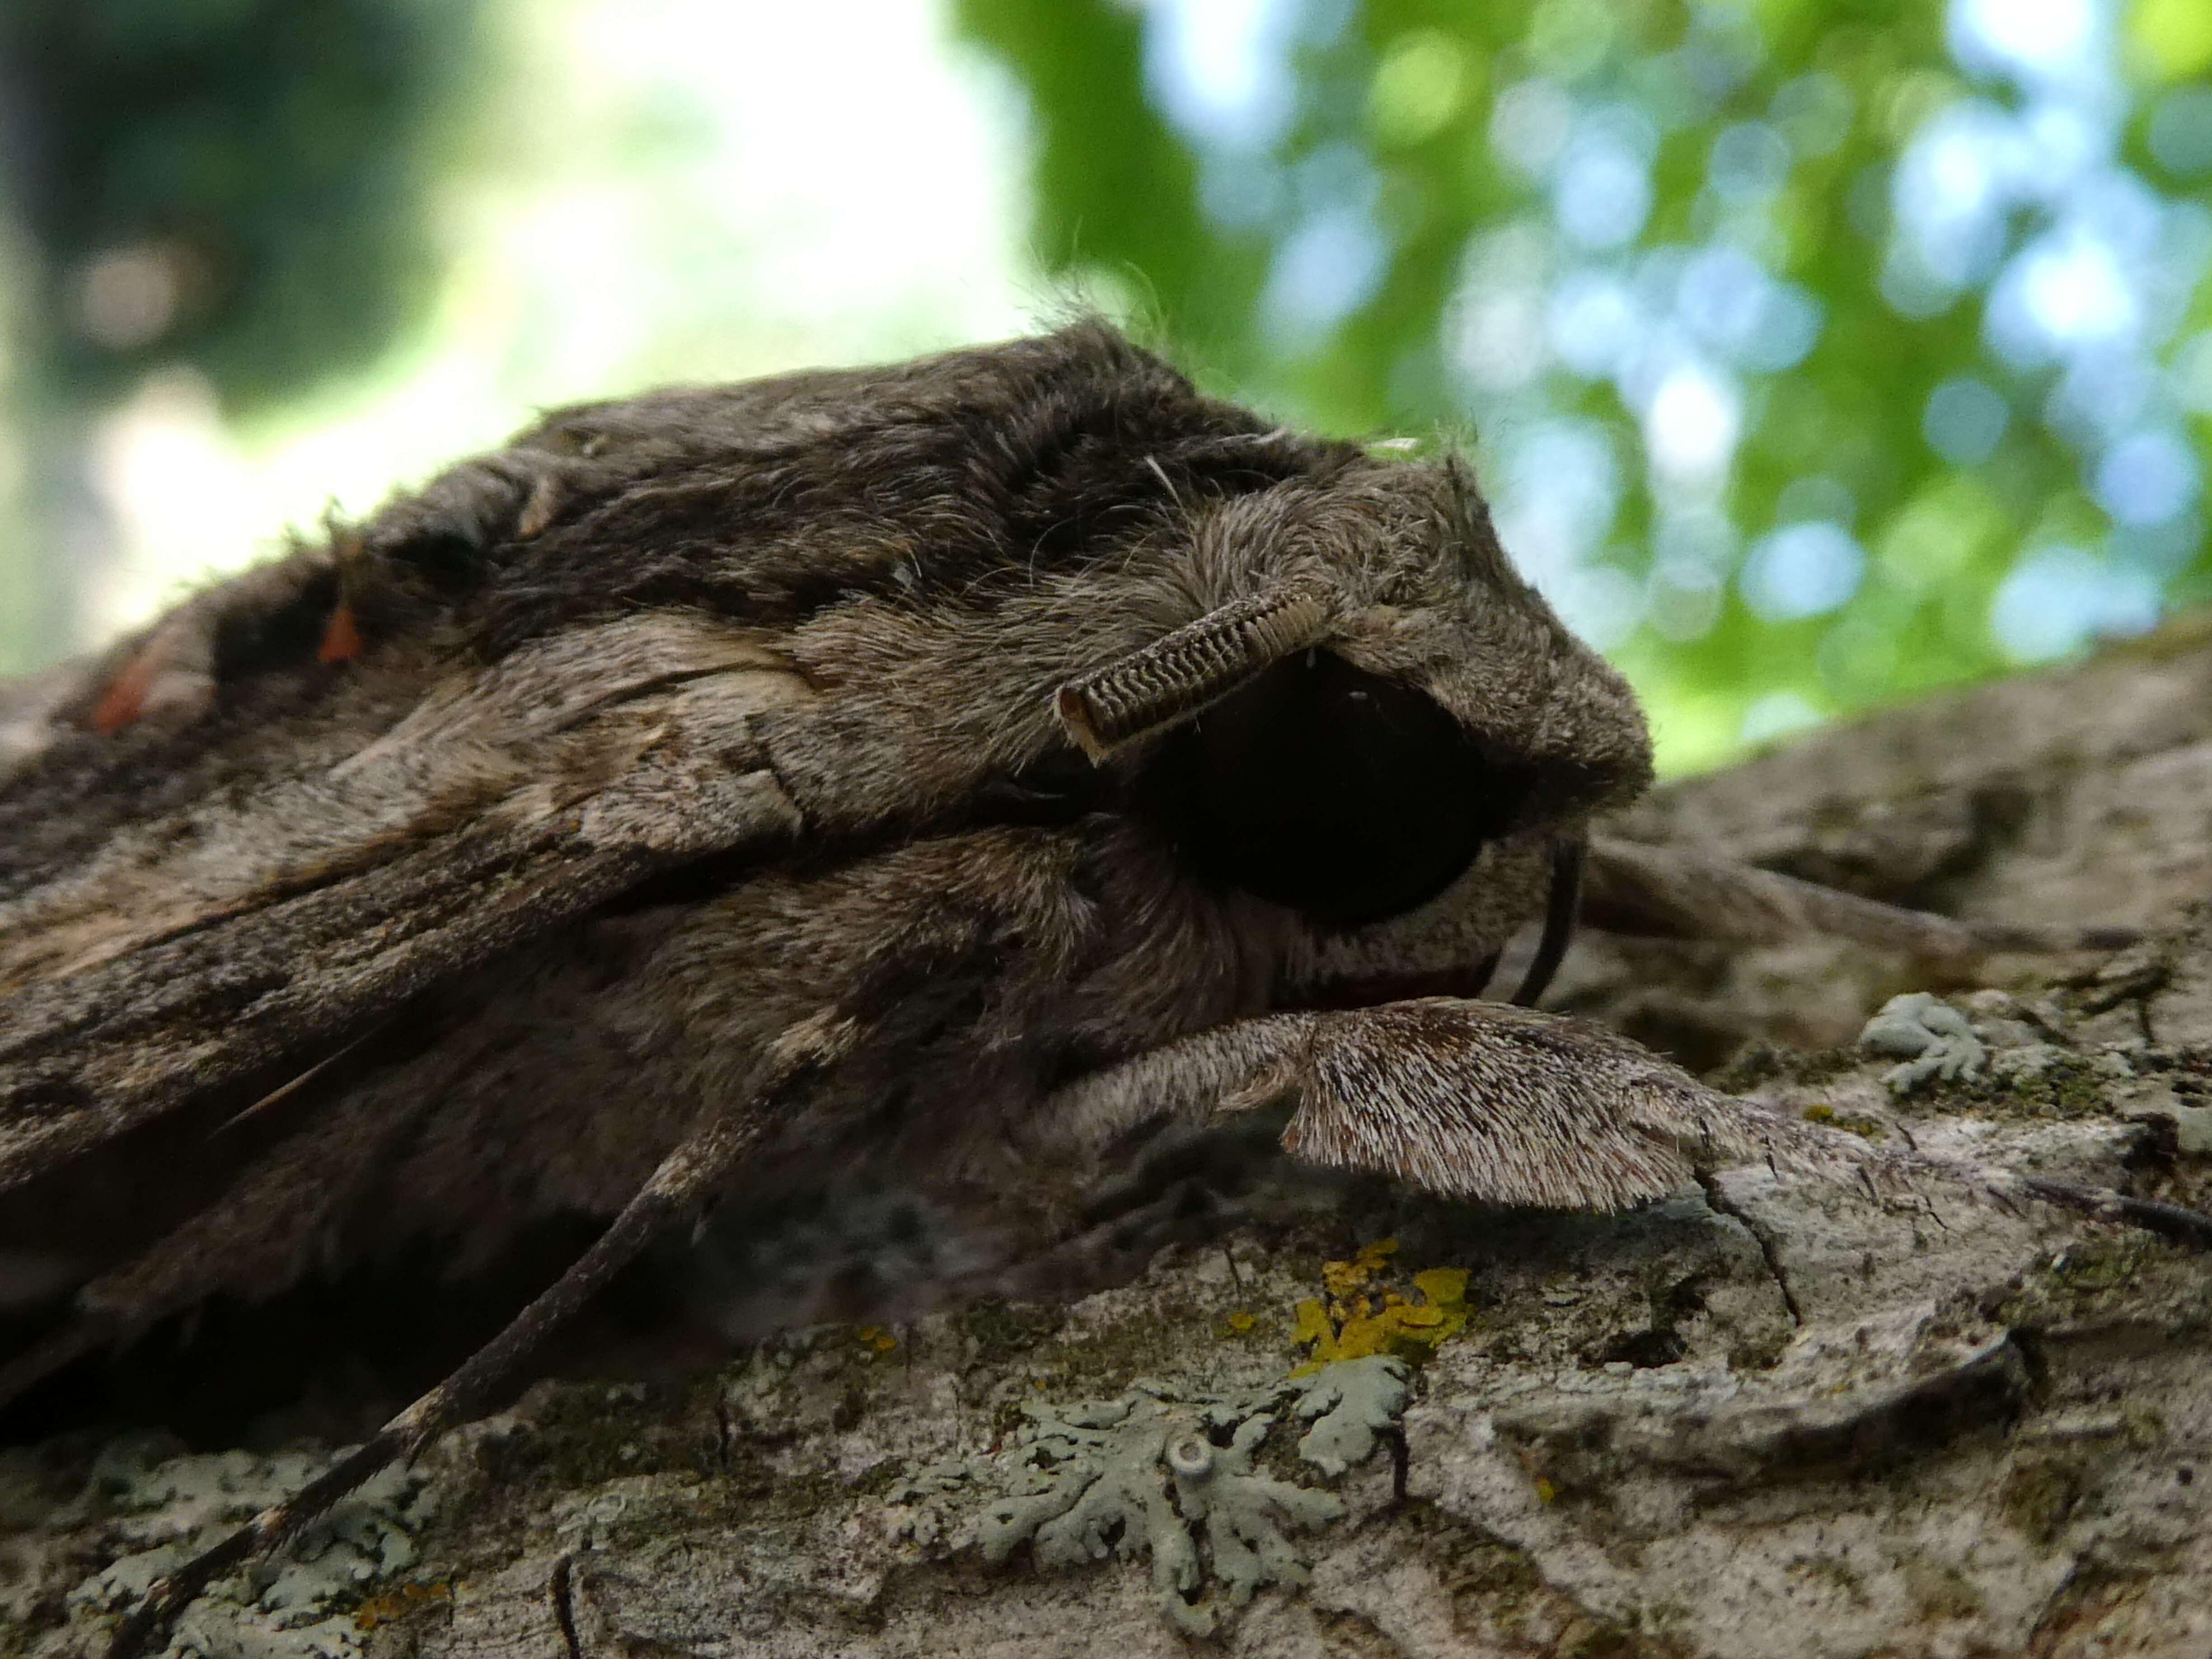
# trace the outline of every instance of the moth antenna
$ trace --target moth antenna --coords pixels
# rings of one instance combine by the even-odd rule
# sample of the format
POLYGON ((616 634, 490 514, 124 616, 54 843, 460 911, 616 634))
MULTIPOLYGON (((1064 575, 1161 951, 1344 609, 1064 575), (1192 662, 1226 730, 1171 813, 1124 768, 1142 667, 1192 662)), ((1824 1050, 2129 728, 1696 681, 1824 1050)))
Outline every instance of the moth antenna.
POLYGON ((1586 843, 1578 840, 1556 845, 1543 926, 1537 950, 1510 1000, 1518 1006, 1533 1006, 1550 984, 1571 941, 1578 910, 1586 843))
POLYGON ((1186 720, 1284 658, 1318 643, 1333 617, 1329 603, 1317 585, 1298 582, 1229 602, 1112 664, 1061 685, 1054 696, 1054 713, 1072 739, 1096 763, 1129 743, 1186 720))
MULTIPOLYGON (((654 1173, 586 1251, 503 1328, 447 1376, 322 1474, 154 1585, 115 1633, 107 1659, 132 1659, 165 1637, 182 1611, 217 1577, 251 1558, 289 1542, 374 1474, 394 1462, 411 1458, 450 1424, 481 1409, 544 1339, 655 1241, 677 1224, 689 1207, 722 1180, 760 1137, 770 1117, 758 1096, 744 1109, 716 1111, 660 1163, 654 1173)), ((799 1046, 787 1055, 801 1071, 816 1055, 799 1046)))

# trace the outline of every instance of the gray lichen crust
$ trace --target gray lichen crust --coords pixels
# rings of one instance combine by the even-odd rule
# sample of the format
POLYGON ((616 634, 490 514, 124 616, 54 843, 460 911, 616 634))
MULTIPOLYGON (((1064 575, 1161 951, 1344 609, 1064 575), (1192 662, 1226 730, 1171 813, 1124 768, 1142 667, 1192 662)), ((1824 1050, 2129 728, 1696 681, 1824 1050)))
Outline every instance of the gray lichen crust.
POLYGON ((1863 1030, 1857 1041, 1861 1048, 1873 1054, 1901 1058, 1903 1062, 1884 1074, 1884 1083, 1893 1093, 1906 1094, 1936 1079, 1954 1081, 1979 1074, 1987 1064, 1988 1051, 1965 1015, 1929 993, 1911 993, 1890 999, 1863 1030))
POLYGON ((1403 1362, 1386 1356, 1372 1356, 1328 1364, 1314 1376, 1293 1409, 1296 1416, 1313 1425, 1297 1443, 1298 1455, 1329 1476, 1340 1475, 1370 1457, 1379 1433, 1396 1426, 1404 1411, 1410 1386, 1409 1372, 1403 1362))
POLYGON ((1039 1569, 1075 1568, 1109 1559, 1150 1558, 1153 1600, 1171 1626, 1191 1635, 1212 1635, 1219 1624, 1218 1610, 1199 1594, 1211 1582, 1228 1608, 1242 1607, 1269 1584, 1303 1585, 1309 1577, 1289 1534, 1318 1528, 1344 1515, 1344 1502, 1331 1493, 1264 1474, 1255 1463, 1286 1403, 1297 1419, 1319 1419, 1297 1443, 1297 1455, 1328 1476, 1340 1476, 1372 1453, 1377 1431, 1396 1426, 1407 1397, 1407 1367, 1395 1358, 1376 1357, 1329 1364, 1308 1382, 1291 1380, 1231 1394, 1177 1396, 1139 1387, 1117 1399, 1058 1405, 1023 1402, 1026 1425, 989 1457, 933 1463, 893 1492, 894 1498, 934 1504, 942 1494, 1002 1490, 967 1527, 984 1560, 1000 1565, 1027 1543, 1039 1569))
MULTIPOLYGON (((304 1535, 287 1558, 233 1574, 194 1604, 179 1624, 167 1653, 175 1659, 351 1659, 363 1652, 366 1633, 356 1613, 368 1587, 408 1572, 418 1561, 416 1539, 428 1518, 435 1497, 425 1476, 394 1468, 385 1472, 304 1535)), ((329 1459, 297 1451, 264 1456, 242 1451, 167 1455, 157 1442, 130 1437, 107 1445, 93 1462, 84 1487, 54 1522, 96 1528, 118 1554, 69 1589, 64 1601, 73 1624, 93 1628, 135 1604, 151 1583, 257 1511, 297 1489, 321 1471, 329 1459)))

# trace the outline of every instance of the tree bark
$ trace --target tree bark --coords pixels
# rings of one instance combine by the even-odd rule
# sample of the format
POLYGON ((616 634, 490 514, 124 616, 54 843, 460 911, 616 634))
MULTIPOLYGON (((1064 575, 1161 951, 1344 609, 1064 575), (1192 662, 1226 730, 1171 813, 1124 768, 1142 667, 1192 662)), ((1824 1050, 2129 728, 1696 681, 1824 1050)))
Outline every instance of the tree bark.
MULTIPOLYGON (((721 1368, 642 1385, 551 1380, 365 1493, 284 1561, 228 1582, 187 1615, 179 1650, 210 1656, 582 1659, 582 1656, 1378 1655, 2191 1655, 2212 1644, 2212 1261, 2141 1232, 1938 1180, 1890 1198, 1747 1169, 1631 1216, 1472 1212, 1370 1183, 1285 1185, 1217 1240, 1162 1254, 1138 1281, 1065 1307, 987 1304, 886 1331, 836 1327, 784 1334, 721 1368)), ((1598 939, 1579 945, 1556 998, 1784 1106, 1931 1152, 2195 1205, 2212 1195, 2212 924, 2190 906, 2212 885, 2212 625, 2198 619, 2087 664, 1891 711, 1656 794, 1622 825, 1887 899, 2013 921, 2144 925, 2153 937, 2113 957, 1989 962, 1979 984, 1941 986, 1972 1024, 1963 1074, 1893 1087, 1898 1060, 1854 1043, 1884 998, 1925 986, 1919 964, 1827 944, 1749 952, 1598 939)), ((326 1454, 185 1455, 144 1437, 0 1455, 0 1649, 45 1655, 88 1650, 132 1594, 195 1541, 303 1480, 326 1454)))

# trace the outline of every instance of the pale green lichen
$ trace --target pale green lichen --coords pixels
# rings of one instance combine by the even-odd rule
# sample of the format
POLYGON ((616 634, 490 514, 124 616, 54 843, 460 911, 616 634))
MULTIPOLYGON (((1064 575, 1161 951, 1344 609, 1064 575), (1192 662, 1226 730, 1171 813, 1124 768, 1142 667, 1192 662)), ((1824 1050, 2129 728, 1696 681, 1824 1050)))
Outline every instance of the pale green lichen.
MULTIPOLYGON (((1231 1607, 1243 1607, 1261 1588, 1277 1583, 1303 1585, 1310 1575, 1286 1534, 1291 1529, 1315 1529, 1342 1516, 1344 1503, 1333 1494, 1261 1475, 1253 1470, 1253 1455, 1273 1423, 1271 1414, 1261 1413, 1237 1425, 1227 1447, 1218 1446, 1203 1432, 1188 1433, 1170 1440, 1165 1453, 1182 1515, 1192 1528, 1204 1532, 1213 1576, 1231 1607)), ((1215 1620, 1209 1610, 1163 1601, 1163 1607, 1175 1621, 1198 1634, 1210 1633, 1215 1620)))
POLYGON ((1389 1356, 1374 1356, 1328 1365, 1297 1403, 1294 1414, 1313 1425, 1298 1443, 1298 1455, 1328 1475, 1340 1475, 1371 1455, 1378 1435, 1395 1427, 1403 1413, 1410 1385, 1410 1371, 1404 1363, 1389 1356))
POLYGON ((1188 1596, 1201 1582, 1196 1543, 1169 1501, 1158 1475, 1162 1453, 1175 1421, 1155 1404, 1135 1400, 1089 1403, 1058 1415, 1037 1412, 1037 1431, 1029 1438, 1034 1491, 995 1503, 986 1510, 976 1537, 986 1560, 1002 1563, 1023 1541, 1031 1542, 1036 1565, 1047 1570, 1084 1565, 1114 1556, 1127 1559, 1150 1555, 1154 1597, 1161 1608, 1185 1627, 1197 1629, 1188 1596))
MULTIPOLYGON (((427 1516, 427 1483, 407 1469, 392 1468, 379 1475, 302 1535, 280 1564, 221 1579, 179 1620, 170 1659, 226 1659, 239 1654, 258 1659, 349 1659, 361 1651, 362 1629, 349 1611, 367 1586, 405 1571, 416 1559, 414 1534, 427 1516)), ((109 1448, 94 1466, 88 1495, 111 1515, 112 1535, 127 1551, 70 1592, 69 1605, 80 1616, 118 1613, 136 1603, 155 1580, 210 1546, 261 1509, 292 1493, 320 1473, 326 1459, 301 1452, 264 1457, 240 1451, 150 1459, 138 1443, 124 1440, 109 1448)))
POLYGON ((1989 1052, 1963 1014, 1929 993, 1916 993, 1891 998, 1867 1024, 1856 1041, 1863 1050, 1901 1059, 1904 1062, 1885 1073, 1884 1082, 1893 1093, 1905 1094, 1938 1079, 1954 1082, 1979 1074, 1988 1064, 1989 1052))
POLYGON ((911 1537, 965 1536, 989 1562, 1003 1563, 1025 1543, 1040 1569, 1075 1568, 1109 1559, 1150 1559, 1152 1596, 1164 1620, 1187 1635, 1212 1634, 1224 1612, 1243 1607, 1263 1587, 1305 1583, 1306 1569, 1291 1536, 1340 1517, 1345 1505, 1335 1494, 1262 1474, 1255 1461, 1285 1407, 1313 1425, 1297 1444, 1300 1456, 1328 1475, 1340 1475, 1372 1453, 1376 1436, 1395 1425, 1405 1405, 1410 1373, 1401 1361, 1379 1356, 1327 1365, 1318 1376, 1233 1394, 1174 1395, 1164 1388, 1141 1386, 1114 1400, 1022 1403, 1024 1424, 987 1457, 945 1460, 918 1468, 888 1496, 917 1509, 906 1530, 911 1537), (950 1523, 940 1510, 977 1491, 994 1492, 965 1529, 950 1523))

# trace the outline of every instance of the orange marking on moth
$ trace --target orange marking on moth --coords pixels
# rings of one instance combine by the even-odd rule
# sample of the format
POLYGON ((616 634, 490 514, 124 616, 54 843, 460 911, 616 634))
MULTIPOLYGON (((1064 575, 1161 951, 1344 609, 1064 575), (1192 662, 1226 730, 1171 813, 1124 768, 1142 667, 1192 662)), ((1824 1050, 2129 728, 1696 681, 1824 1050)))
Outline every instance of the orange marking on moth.
POLYGON ((318 652, 317 661, 326 664, 348 660, 361 654, 365 647, 349 605, 342 600, 331 612, 318 652))
POLYGON ((91 726, 101 735, 112 735, 138 718, 158 669, 158 652, 150 647, 134 656, 112 679, 89 715, 91 726))

